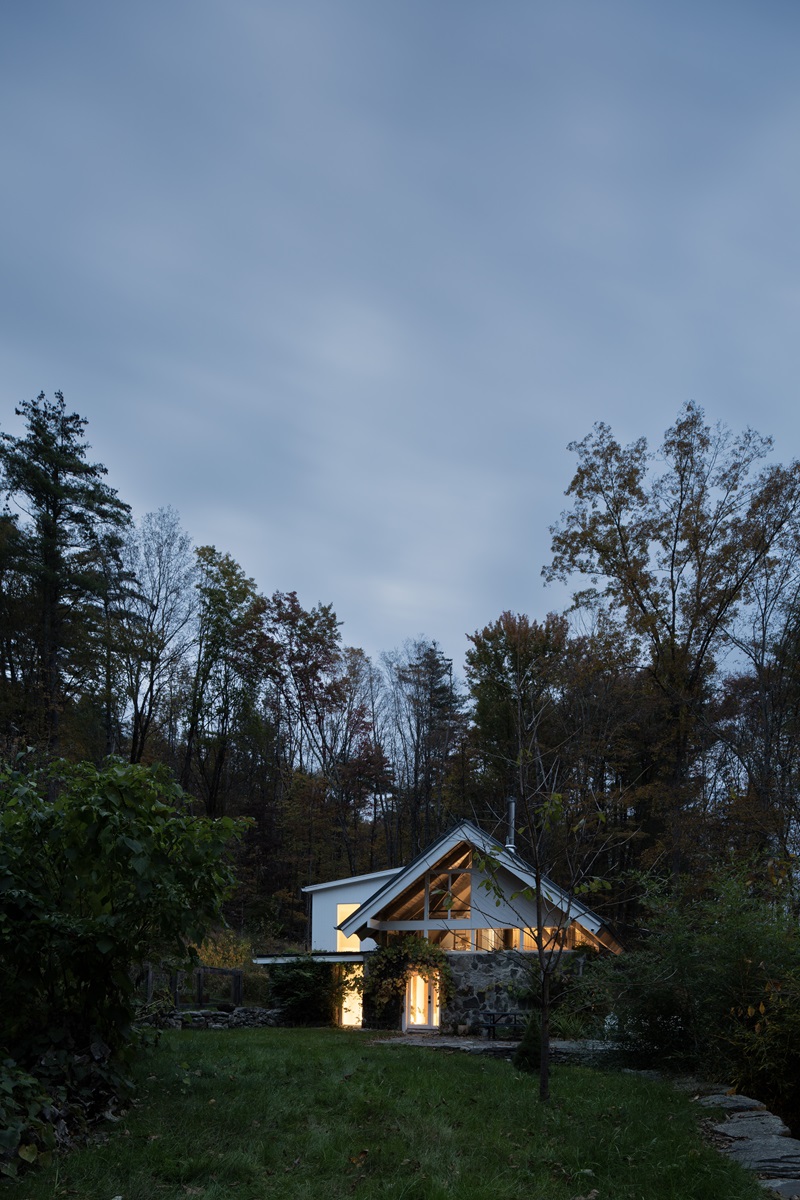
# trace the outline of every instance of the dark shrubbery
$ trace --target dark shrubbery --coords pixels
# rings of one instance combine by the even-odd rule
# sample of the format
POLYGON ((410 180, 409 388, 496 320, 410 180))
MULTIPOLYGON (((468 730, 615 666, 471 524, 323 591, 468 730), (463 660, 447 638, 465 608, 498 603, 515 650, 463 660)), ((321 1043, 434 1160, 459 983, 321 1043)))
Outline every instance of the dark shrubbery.
POLYGON ((329 1025, 335 1023, 337 1010, 342 1001, 343 982, 334 964, 314 961, 310 956, 299 956, 295 961, 271 967, 269 972, 270 980, 270 1002, 282 1011, 282 1018, 287 1024, 301 1026, 329 1025))
POLYGON ((621 1046, 649 1065, 672 1064, 724 1078, 777 1110, 798 1129, 800 1125, 800 933, 779 890, 765 898, 749 878, 722 877, 701 896, 659 895, 651 899, 648 929, 638 949, 612 960, 607 958, 594 963, 577 989, 573 1004, 592 1009, 599 1023, 606 1016, 611 1033, 621 1046))
POLYGON ((760 991, 754 987, 750 1003, 739 1005, 731 1014, 732 1028, 728 1035, 728 1058, 733 1068, 733 1078, 740 1090, 757 1097, 782 1115, 796 1136, 800 1135, 800 963, 790 969, 764 980, 760 991))
POLYGON ((249 1007, 269 1007, 272 1002, 272 993, 270 980, 264 968, 255 968, 249 971, 245 971, 243 975, 243 1003, 249 1007))
POLYGON ((186 943, 199 942, 234 880, 224 849, 237 828, 231 820, 213 821, 188 815, 182 791, 162 772, 114 762, 105 768, 60 765, 43 775, 0 770, 0 971, 4 997, 0 1013, 0 1099, 7 1116, 0 1170, 13 1174, 15 1162, 50 1148, 43 1126, 77 1127, 103 1111, 124 1081, 125 1063, 131 1051, 135 996, 131 966, 166 952, 186 958, 186 943))
POLYGON ((541 1024, 538 1012, 532 1012, 530 1016, 521 1040, 515 1052, 512 1060, 514 1067, 518 1070, 529 1073, 535 1073, 539 1071, 541 1064, 541 1024))
MULTIPOLYGON (((198 959, 203 966, 239 969, 243 970, 243 1003, 248 1006, 266 1007, 270 1002, 270 980, 265 968, 253 966, 253 945, 250 938, 229 928, 219 928, 212 931, 197 949, 198 959)), ((218 984, 217 990, 223 988, 229 991, 231 983, 223 978, 218 984)), ((229 1000, 229 994, 216 996, 222 1000, 229 1000)))
POLYGON ((12 1059, 5 1059, 0 1066, 0 1173, 12 1177, 17 1174, 17 1161, 32 1163, 38 1160, 45 1164, 49 1161, 57 1140, 56 1134, 58 1106, 63 1098, 63 1089, 55 1088, 49 1093, 41 1081, 24 1070, 12 1059))

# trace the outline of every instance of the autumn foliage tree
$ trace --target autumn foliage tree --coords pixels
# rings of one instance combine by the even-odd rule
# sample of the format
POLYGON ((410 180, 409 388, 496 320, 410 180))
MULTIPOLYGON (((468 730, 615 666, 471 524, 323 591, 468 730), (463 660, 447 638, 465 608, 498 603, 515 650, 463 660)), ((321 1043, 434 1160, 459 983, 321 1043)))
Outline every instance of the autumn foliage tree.
POLYGON ((245 721, 247 713, 258 704, 261 690, 271 659, 271 646, 265 627, 266 602, 235 560, 210 546, 198 548, 196 647, 193 667, 189 680, 181 783, 200 793, 208 816, 224 815, 227 807, 225 779, 235 732, 245 721))
MULTIPOLYGON (((603 898, 608 915, 623 925, 635 918, 634 893, 625 881, 631 866, 680 873, 689 867, 711 866, 725 853, 787 855, 800 848, 800 672, 800 524, 797 519, 798 467, 771 464, 769 438, 709 427, 696 404, 685 405, 655 451, 642 438, 624 447, 603 423, 573 446, 578 465, 568 491, 570 506, 553 530, 553 555, 545 574, 577 583, 572 611, 540 619, 505 612, 468 639, 466 692, 436 640, 417 637, 373 661, 343 640, 341 623, 330 603, 303 603, 294 591, 262 592, 240 563, 216 546, 193 547, 174 510, 148 514, 135 525, 85 442, 85 423, 57 393, 19 406, 24 432, 0 440, 0 485, 8 503, 0 514, 0 751, 11 757, 29 745, 43 761, 57 756, 100 763, 109 752, 135 763, 164 762, 207 816, 246 814, 253 820, 237 860, 242 884, 228 915, 238 924, 301 942, 305 925, 301 887, 323 879, 400 865, 461 816, 471 816, 493 833, 503 826, 508 796, 534 815, 559 795, 582 837, 602 813, 605 849, 595 868, 613 887, 603 898)), ((555 872, 570 844, 582 853, 582 840, 531 820, 528 850, 555 872)))
MULTIPOLYGON (((488 790, 498 808, 494 824, 504 823, 506 804, 520 854, 533 869, 534 885, 522 894, 535 906, 535 961, 522 960, 531 971, 531 988, 538 999, 537 1026, 540 1099, 549 1099, 550 1021, 553 981, 563 966, 564 937, 577 905, 610 889, 606 874, 613 855, 618 868, 633 835, 626 802, 624 778, 608 756, 613 754, 614 708, 608 705, 608 681, 614 679, 601 640, 571 636, 566 618, 552 613, 541 623, 508 612, 471 637, 467 660, 467 677, 474 703, 473 737, 488 790), (567 908, 555 926, 548 894, 549 878, 561 885, 567 908)), ((496 864, 489 858, 485 864, 490 882, 496 877, 496 864)))
POLYGON ((590 435, 570 447, 578 456, 578 467, 566 493, 574 502, 552 531, 553 558, 543 573, 550 580, 582 579, 587 585, 574 594, 575 610, 605 609, 619 616, 642 645, 642 665, 653 688, 658 708, 657 782, 652 794, 662 838, 675 870, 679 870, 690 845, 691 816, 699 798, 693 763, 705 744, 704 719, 716 668, 726 645, 751 600, 760 571, 794 526, 800 488, 800 464, 759 466, 771 448, 771 441, 749 429, 735 437, 724 427, 709 428, 699 407, 690 402, 683 409, 657 452, 650 451, 643 437, 623 448, 606 424, 597 424, 590 435))

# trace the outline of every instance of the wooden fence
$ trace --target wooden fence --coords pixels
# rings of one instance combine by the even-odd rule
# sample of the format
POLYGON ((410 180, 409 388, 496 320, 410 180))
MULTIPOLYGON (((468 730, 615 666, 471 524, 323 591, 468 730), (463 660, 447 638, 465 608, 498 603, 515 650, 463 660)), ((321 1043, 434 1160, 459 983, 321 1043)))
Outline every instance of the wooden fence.
POLYGON ((243 969, 205 967, 201 966, 190 972, 179 971, 170 973, 146 963, 139 978, 138 986, 145 992, 146 1003, 151 1003, 157 987, 166 985, 172 998, 175 1008, 196 1006, 201 1009, 207 1001, 207 982, 209 977, 226 976, 230 978, 230 1003, 237 1008, 243 1004, 243 969), (187 1005, 182 1001, 188 978, 191 978, 192 1002, 187 1005))

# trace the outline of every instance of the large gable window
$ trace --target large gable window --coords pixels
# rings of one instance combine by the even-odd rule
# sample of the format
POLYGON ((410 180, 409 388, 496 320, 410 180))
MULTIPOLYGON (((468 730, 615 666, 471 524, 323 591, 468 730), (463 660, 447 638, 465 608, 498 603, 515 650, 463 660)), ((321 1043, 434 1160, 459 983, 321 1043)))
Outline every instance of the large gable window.
POLYGON ((389 921, 418 922, 422 925, 428 921, 463 921, 471 919, 472 850, 461 843, 415 881, 380 913, 380 919, 389 921))
POLYGON ((444 872, 436 870, 426 873, 426 884, 428 907, 428 916, 432 919, 469 919, 471 914, 471 873, 463 871, 452 871, 444 872))
POLYGON ((426 917, 435 920, 469 920, 471 916, 471 876, 472 852, 462 844, 437 863, 425 876, 425 899, 426 917))

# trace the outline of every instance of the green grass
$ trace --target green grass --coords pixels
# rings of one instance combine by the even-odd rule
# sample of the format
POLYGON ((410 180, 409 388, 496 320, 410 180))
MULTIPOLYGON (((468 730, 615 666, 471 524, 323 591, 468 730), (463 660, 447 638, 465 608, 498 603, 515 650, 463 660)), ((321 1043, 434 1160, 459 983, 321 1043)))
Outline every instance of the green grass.
POLYGON ((565 1066, 554 1071, 552 1103, 541 1107, 536 1098, 537 1078, 518 1074, 508 1063, 461 1053, 387 1047, 360 1033, 269 1029, 215 1034, 199 1031, 168 1034, 140 1063, 138 1097, 128 1114, 100 1140, 7 1188, 12 1200, 113 1200, 264 1200, 332 1200, 353 1195, 358 1200, 571 1200, 597 1190, 597 1200, 752 1200, 764 1196, 756 1180, 703 1144, 697 1132, 697 1108, 669 1087, 635 1076, 565 1066))

